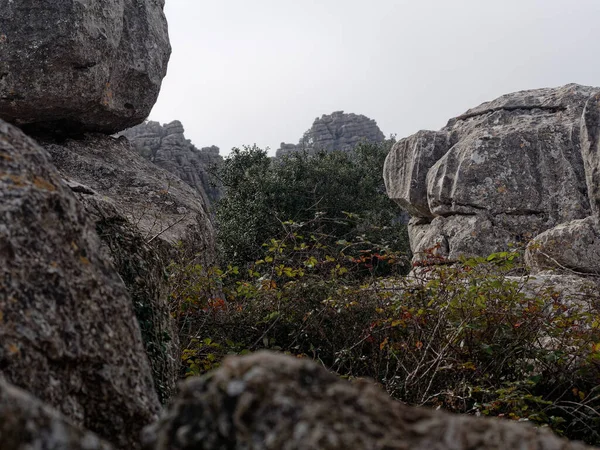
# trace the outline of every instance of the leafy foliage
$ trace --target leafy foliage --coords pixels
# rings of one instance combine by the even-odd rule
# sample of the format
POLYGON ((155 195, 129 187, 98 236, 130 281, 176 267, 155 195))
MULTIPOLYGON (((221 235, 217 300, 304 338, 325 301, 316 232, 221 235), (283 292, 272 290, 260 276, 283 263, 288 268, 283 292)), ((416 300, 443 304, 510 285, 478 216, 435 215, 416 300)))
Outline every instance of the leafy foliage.
POLYGON ((234 149, 218 171, 218 176, 225 187, 227 194, 219 203, 217 207, 219 254, 226 264, 246 265, 262 257, 263 251, 261 244, 269 239, 281 237, 282 223, 289 221, 302 224, 307 232, 318 233, 322 242, 327 235, 333 241, 349 239, 368 233, 398 250, 408 251, 408 240, 405 226, 396 222, 399 209, 386 195, 381 174, 385 158, 393 141, 382 144, 361 144, 351 153, 337 152, 309 154, 299 152, 277 159, 269 159, 266 152, 256 147, 248 147, 243 150, 234 149))
MULTIPOLYGON (((573 299, 549 289, 530 290, 527 278, 512 278, 507 275, 523 270, 518 252, 506 252, 469 260, 453 266, 423 264, 412 278, 398 276, 405 271, 406 256, 369 242, 321 241, 317 235, 304 233, 304 226, 287 222, 288 233, 284 239, 271 239, 264 248, 263 257, 243 271, 194 268, 199 277, 182 291, 177 289, 173 296, 180 299, 176 313, 191 339, 183 357, 188 376, 216 367, 225 355, 269 348, 315 359, 344 377, 372 377, 394 397, 410 404, 442 407, 451 411, 510 418, 552 427, 557 433, 594 444, 600 443, 600 329, 598 297, 591 291, 573 299)), ((174 267, 174 277, 186 268, 174 267)))

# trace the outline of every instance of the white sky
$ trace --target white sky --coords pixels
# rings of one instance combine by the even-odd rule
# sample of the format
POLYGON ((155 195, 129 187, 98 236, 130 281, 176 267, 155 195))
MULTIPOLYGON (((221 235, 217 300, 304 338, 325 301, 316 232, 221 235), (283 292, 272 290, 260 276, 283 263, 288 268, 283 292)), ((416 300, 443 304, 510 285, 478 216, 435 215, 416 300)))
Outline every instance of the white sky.
POLYGON ((317 116, 339 110, 365 115, 375 120, 386 135, 395 134, 400 138, 422 129, 440 129, 448 119, 501 94, 524 89, 563 85, 571 82, 600 86, 600 0, 220 0, 166 0, 165 11, 168 19, 173 53, 160 96, 149 118, 162 123, 177 119, 182 121, 188 137, 199 147, 217 144, 226 155, 232 147, 255 143, 274 152, 282 141, 296 143, 317 116))

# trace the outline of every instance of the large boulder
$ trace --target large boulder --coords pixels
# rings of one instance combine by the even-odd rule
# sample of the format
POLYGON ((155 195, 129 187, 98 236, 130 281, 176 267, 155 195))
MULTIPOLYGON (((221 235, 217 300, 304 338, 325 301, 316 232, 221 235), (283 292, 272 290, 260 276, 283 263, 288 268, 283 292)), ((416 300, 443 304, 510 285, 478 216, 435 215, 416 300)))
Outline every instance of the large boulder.
POLYGON ((170 50, 166 20, 163 12, 164 0, 102 0, 92 1, 70 0, 0 0, 0 112, 0 118, 10 122, 35 128, 42 127, 57 132, 69 132, 87 130, 113 133, 142 122, 148 115, 157 98, 162 80, 166 73, 170 50))
POLYGON ((160 407, 152 382, 151 373, 130 298, 121 279, 102 251, 100 241, 83 208, 52 165, 48 153, 17 129, 0 120, 0 373, 12 383, 26 390, 63 413, 76 425, 82 425, 110 441, 120 448, 137 448, 137 437, 142 427, 154 420, 160 407))
POLYGON ((112 446, 92 433, 74 425, 55 410, 47 406, 31 395, 11 385, 0 378, 0 441, 2 450, 31 450, 35 449, 54 450, 113 450, 112 446))
POLYGON ((598 222, 598 217, 594 215, 586 218, 560 224, 538 235, 528 244, 525 255, 527 265, 531 268, 534 273, 546 270, 551 270, 575 273, 582 275, 600 274, 600 226, 598 222))
POLYGON ((471 450, 540 449, 585 450, 585 445, 560 439, 547 430, 539 429, 527 424, 457 415, 407 406, 390 398, 385 392, 367 381, 351 383, 332 374, 313 361, 264 352, 244 357, 231 357, 225 360, 221 368, 205 377, 191 380, 185 383, 179 396, 162 420, 145 431, 145 448, 153 450, 243 449, 247 450, 272 449, 301 450, 324 449, 352 449, 471 450))
MULTIPOLYGON (((576 85, 569 85, 559 88, 517 92, 484 104, 450 121, 440 132, 420 132, 397 143, 388 156, 384 169, 384 177, 389 196, 414 216, 409 227, 412 249, 418 260, 427 248, 439 244, 441 256, 454 259, 461 255, 483 255, 507 249, 509 243, 523 242, 561 223, 586 218, 591 212, 586 176, 594 162, 583 161, 582 152, 582 115, 588 99, 598 94, 600 89, 576 85)), ((594 146, 594 136, 586 139, 594 146)))
POLYGON ((140 156, 125 137, 115 138, 99 134, 87 134, 81 139, 69 139, 61 141, 42 140, 42 144, 50 152, 53 162, 65 179, 88 187, 92 192, 110 199, 123 217, 127 218, 142 234, 147 243, 151 243, 158 239, 173 245, 182 242, 189 255, 199 254, 202 264, 211 261, 214 256, 214 231, 210 218, 208 206, 198 192, 177 177, 140 156))

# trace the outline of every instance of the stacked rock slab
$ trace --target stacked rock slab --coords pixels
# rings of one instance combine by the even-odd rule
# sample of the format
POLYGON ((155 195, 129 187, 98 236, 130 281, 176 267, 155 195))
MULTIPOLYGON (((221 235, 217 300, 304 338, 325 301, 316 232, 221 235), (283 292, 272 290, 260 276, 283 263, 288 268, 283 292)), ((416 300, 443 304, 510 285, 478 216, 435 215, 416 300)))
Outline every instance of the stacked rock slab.
MULTIPOLYGON (((589 179, 597 177, 593 157, 585 155, 586 142, 595 141, 586 137, 586 122, 594 121, 583 119, 587 101, 597 98, 600 89, 571 84, 560 88, 525 91, 509 94, 470 110, 451 121, 440 131, 423 131, 398 142, 389 154, 384 167, 384 177, 389 196, 412 215, 408 230, 415 259, 420 259, 427 249, 435 248, 438 255, 454 260, 460 255, 481 256, 507 249, 510 243, 524 242, 560 224, 585 219, 592 214, 594 199, 587 194, 597 184, 589 179)), ((589 232, 589 226, 577 225, 578 230, 589 232)))
POLYGON ((184 128, 180 121, 175 121, 162 125, 157 122, 149 121, 119 133, 128 138, 138 153, 148 160, 179 177, 198 192, 203 198, 207 204, 216 202, 223 194, 222 187, 217 185, 215 180, 209 175, 209 171, 217 167, 222 163, 223 159, 219 154, 219 148, 215 146, 205 147, 198 150, 184 134, 184 128))
POLYGON ((324 115, 320 118, 316 118, 312 126, 304 135, 297 144, 290 144, 282 143, 276 153, 278 157, 298 151, 305 151, 309 152, 338 150, 347 152, 353 150, 360 142, 378 143, 384 141, 385 137, 375 121, 363 115, 347 114, 342 111, 338 111, 328 115, 324 115))
POLYGON ((0 442, 2 450, 25 450, 38 449, 61 450, 112 450, 113 447, 90 432, 83 430, 69 422, 66 418, 25 392, 0 379, 0 442))
POLYGON ((92 2, 76 0, 0 0, 0 118, 30 129, 45 128, 55 133, 85 130, 113 133, 142 122, 148 115, 157 98, 162 80, 165 75, 170 52, 166 20, 163 12, 164 0, 101 0, 92 2))
POLYGON ((452 415, 439 411, 410 407, 394 400, 377 387, 366 381, 351 383, 336 376, 311 360, 262 352, 249 356, 228 358, 218 370, 209 376, 185 382, 179 396, 159 423, 145 431, 145 450, 235 449, 256 450, 278 449, 297 450, 330 449, 471 450, 540 449, 584 450, 592 447, 558 438, 550 432, 527 424, 462 415, 452 415))
POLYGON ((63 413, 76 425, 82 425, 114 443, 119 448, 137 448, 139 431, 156 417, 159 407, 140 333, 131 302, 123 282, 101 250, 101 243, 84 209, 51 163, 47 152, 16 128, 0 120, 0 374, 63 413))

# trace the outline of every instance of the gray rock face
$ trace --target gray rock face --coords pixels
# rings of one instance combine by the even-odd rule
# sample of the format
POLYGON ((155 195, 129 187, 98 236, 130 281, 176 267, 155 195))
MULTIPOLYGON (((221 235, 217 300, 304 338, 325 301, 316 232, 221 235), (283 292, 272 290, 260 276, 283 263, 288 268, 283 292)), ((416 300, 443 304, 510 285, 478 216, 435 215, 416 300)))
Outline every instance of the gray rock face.
POLYGON ((384 141, 385 137, 377 125, 375 121, 363 115, 357 115, 352 113, 346 114, 342 111, 338 111, 328 115, 324 115, 320 118, 316 118, 311 128, 306 132, 297 145, 282 143, 276 154, 279 157, 297 151, 305 151, 312 152, 322 150, 328 151, 339 150, 348 152, 361 142, 371 142, 376 143, 384 141))
POLYGON ((181 364, 178 331, 170 310, 168 280, 165 276, 165 271, 171 260, 173 249, 171 245, 157 238, 149 244, 142 233, 126 219, 111 200, 83 185, 69 181, 68 185, 82 204, 89 217, 95 224, 96 230, 103 244, 102 249, 121 277, 131 298, 135 315, 139 324, 146 353, 149 359, 155 388, 160 402, 165 405, 175 392, 181 364))
POLYGON ((7 380, 37 396, 44 402, 58 409, 77 425, 82 425, 122 448, 138 448, 137 436, 142 427, 153 421, 159 409, 159 404, 152 382, 150 370, 129 296, 121 279, 102 253, 100 240, 88 220, 86 213, 50 162, 49 155, 37 144, 14 127, 0 120, 0 372, 7 380))
POLYGON ((564 223, 544 232, 537 236, 529 243, 525 255, 527 265, 536 273, 544 270, 573 271, 582 274, 600 274, 600 229, 597 216, 591 216, 584 219, 564 223))
POLYGON ((114 448, 93 434, 74 425, 56 411, 41 402, 27 393, 0 379, 0 441, 3 450, 30 450, 34 449, 55 450, 111 450, 114 448))
POLYGON ((165 75, 170 52, 166 20, 163 12, 164 0, 99 0, 94 2, 75 0, 0 0, 0 109, 0 118, 16 124, 47 128, 55 132, 67 132, 88 130, 113 133, 141 122, 147 117, 158 96, 162 80, 165 75))
POLYGON ((159 238, 172 245, 182 241, 191 255, 200 254, 203 262, 211 261, 214 255, 214 231, 209 216, 208 208, 196 191, 177 177, 139 156, 124 137, 117 139, 99 134, 87 134, 83 140, 71 139, 61 143, 42 142, 52 157, 52 161, 66 179, 82 184, 102 196, 108 197, 116 206, 120 214, 141 231, 143 238, 150 243, 159 238))
POLYGON ((120 133, 129 139, 135 149, 145 158, 162 168, 176 175, 197 191, 207 202, 214 203, 223 195, 222 186, 215 185, 215 181, 211 178, 208 172, 211 167, 218 166, 222 163, 223 159, 219 154, 219 148, 214 146, 197 149, 189 140, 185 138, 183 125, 178 120, 161 126, 158 122, 149 121, 120 133))
POLYGON ((414 216, 410 226, 411 246, 417 260, 425 249, 439 243, 439 254, 454 260, 460 255, 484 255, 506 249, 508 244, 524 241, 561 223, 586 218, 591 212, 586 175, 596 163, 583 161, 582 151, 585 141, 592 142, 594 138, 587 139, 581 132, 583 110, 589 98, 599 93, 600 89, 575 85, 568 85, 560 88, 518 92, 481 105, 454 119, 441 132, 422 132, 398 142, 388 156, 384 169, 384 177, 389 196, 414 216))
POLYGON ((145 448, 149 450, 242 449, 250 450, 267 449, 305 450, 324 449, 498 450, 523 448, 573 450, 590 448, 581 444, 565 441, 545 430, 538 429, 526 424, 460 415, 451 415, 438 411, 409 407, 388 397, 382 390, 367 382, 350 383, 337 377, 310 360, 262 352, 249 356, 228 358, 217 371, 208 376, 186 382, 178 398, 163 418, 145 432, 145 448))

